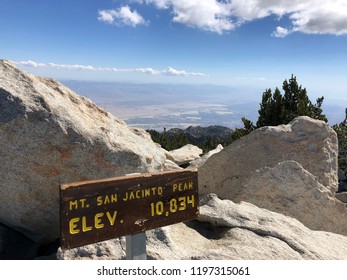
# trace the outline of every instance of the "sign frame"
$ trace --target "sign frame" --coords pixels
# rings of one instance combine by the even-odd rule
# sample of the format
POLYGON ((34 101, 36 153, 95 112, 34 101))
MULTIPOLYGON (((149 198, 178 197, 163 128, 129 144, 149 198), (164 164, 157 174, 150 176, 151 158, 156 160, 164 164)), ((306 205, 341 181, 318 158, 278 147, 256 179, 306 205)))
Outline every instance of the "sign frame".
POLYGON ((199 212, 199 202, 197 168, 180 170, 141 174, 97 180, 93 180, 64 184, 60 185, 60 243, 63 250, 70 249, 127 235, 131 235, 157 228, 198 218, 199 212))

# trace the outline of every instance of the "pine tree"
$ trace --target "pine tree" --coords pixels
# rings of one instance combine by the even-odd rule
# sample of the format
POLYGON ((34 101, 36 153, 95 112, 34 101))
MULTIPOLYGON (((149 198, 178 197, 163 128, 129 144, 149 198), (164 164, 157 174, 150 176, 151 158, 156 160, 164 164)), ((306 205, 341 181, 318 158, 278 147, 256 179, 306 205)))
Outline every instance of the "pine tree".
POLYGON ((258 110, 259 116, 257 123, 256 122, 257 127, 259 127, 267 125, 268 121, 269 123, 271 118, 272 102, 272 98, 273 98, 271 89, 269 89, 265 91, 262 96, 262 101, 260 105, 260 109, 258 110))
POLYGON ((274 126, 282 124, 287 124, 295 118, 299 116, 308 116, 314 119, 322 120, 327 122, 327 119, 321 107, 325 97, 318 98, 315 105, 312 103, 308 97, 307 90, 298 84, 296 77, 293 74, 290 79, 283 82, 282 88, 284 92, 283 95, 277 87, 272 94, 272 90, 268 89, 263 93, 262 98, 258 112, 259 114, 256 126, 250 121, 245 118, 241 118, 245 128, 237 129, 235 130, 232 136, 233 140, 237 139, 249 133, 254 129, 264 126, 274 126))
POLYGON ((309 117, 327 122, 327 117, 321 112, 323 112, 321 108, 324 98, 325 97, 317 98, 317 102, 314 106, 309 99, 307 93, 306 88, 302 88, 302 86, 297 83, 296 77, 293 74, 289 80, 289 81, 285 80, 282 87, 284 91, 283 102, 283 123, 286 124, 293 120, 295 118, 299 116, 309 116, 309 117))
POLYGON ((283 123, 283 102, 282 100, 283 98, 278 88, 276 88, 274 93, 273 95, 271 89, 266 90, 263 94, 262 99, 262 103, 260 104, 260 108, 258 111, 259 115, 258 120, 256 124, 257 127, 260 127, 270 125, 278 125, 283 123))
POLYGON ((299 116, 308 116, 312 118, 327 121, 327 119, 321 108, 324 98, 325 97, 318 98, 316 104, 313 104, 310 100, 307 94, 307 90, 300 85, 298 85, 296 77, 293 74, 290 79, 284 81, 282 87, 284 92, 283 96, 277 87, 273 95, 270 88, 263 93, 262 102, 260 105, 259 114, 257 123, 257 127, 272 125, 287 124, 295 118, 299 116))
POLYGON ((337 134, 339 150, 338 161, 339 168, 345 172, 346 174, 347 172, 347 107, 345 110, 345 119, 339 124, 334 125, 333 128, 337 134))

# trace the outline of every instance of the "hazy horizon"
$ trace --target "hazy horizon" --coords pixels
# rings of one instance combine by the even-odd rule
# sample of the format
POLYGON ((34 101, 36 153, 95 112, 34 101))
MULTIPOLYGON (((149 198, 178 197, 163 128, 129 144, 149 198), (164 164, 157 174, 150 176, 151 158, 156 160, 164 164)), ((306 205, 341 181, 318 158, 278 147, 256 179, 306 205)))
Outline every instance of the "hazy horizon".
MULTIPOLYGON (((165 128, 185 128, 189 126, 199 126, 220 125, 232 128, 242 127, 241 117, 245 117, 256 123, 262 95, 266 88, 262 89, 253 87, 232 87, 207 84, 202 85, 180 84, 154 83, 112 82, 61 80, 61 82, 69 87, 77 93, 90 99, 106 111, 123 120, 130 126, 161 131, 165 128)), ((345 115, 345 108, 343 100, 337 100, 333 98, 325 97, 323 104, 323 111, 327 116, 330 125, 341 122, 345 115)), ((313 103, 317 98, 312 96, 308 88, 308 95, 313 103)))

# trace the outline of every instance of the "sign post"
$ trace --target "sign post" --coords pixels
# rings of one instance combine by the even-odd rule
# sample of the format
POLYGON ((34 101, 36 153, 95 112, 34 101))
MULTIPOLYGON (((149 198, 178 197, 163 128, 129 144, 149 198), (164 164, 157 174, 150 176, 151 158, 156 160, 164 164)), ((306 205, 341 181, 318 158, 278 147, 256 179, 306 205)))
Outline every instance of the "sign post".
POLYGON ((146 250, 146 236, 145 232, 141 232, 133 235, 130 235, 126 236, 126 259, 129 260, 145 260, 147 259, 146 250))
MULTIPOLYGON (((145 240, 145 231, 156 228, 197 218, 199 211, 199 207, 197 169, 188 169, 186 170, 172 171, 137 175, 65 184, 60 186, 60 205, 61 249, 69 249, 118 237, 132 235, 126 240, 138 247, 141 238, 145 240)), ((130 250, 126 245, 129 257, 137 257, 143 255, 143 249, 130 250)))

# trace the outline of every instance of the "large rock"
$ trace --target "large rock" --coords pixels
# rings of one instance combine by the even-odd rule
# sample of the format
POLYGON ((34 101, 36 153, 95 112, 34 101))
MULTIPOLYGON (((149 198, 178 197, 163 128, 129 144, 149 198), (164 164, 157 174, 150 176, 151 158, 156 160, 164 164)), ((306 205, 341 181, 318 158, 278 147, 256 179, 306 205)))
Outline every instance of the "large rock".
POLYGON ((289 124, 272 127, 264 127, 256 130, 225 148, 219 153, 214 155, 206 161, 204 165, 199 168, 199 183, 200 193, 216 193, 219 197, 233 199, 233 193, 232 189, 237 188, 243 185, 248 177, 252 175, 255 171, 266 166, 272 167, 276 164, 285 160, 293 160, 299 162, 305 170, 317 177, 318 182, 333 192, 337 190, 338 183, 337 178, 337 167, 338 145, 336 132, 323 121, 314 120, 308 117, 298 117, 289 124))
POLYGON ((59 184, 76 181, 112 177, 137 172, 149 172, 165 169, 166 155, 159 145, 155 144, 144 130, 129 128, 125 123, 99 108, 88 99, 78 95, 56 81, 33 76, 17 69, 14 65, 5 61, 0 61, 0 178, 0 221, 8 226, 21 231, 36 240, 46 239, 53 240, 59 237, 59 184))
POLYGON ((220 143, 215 149, 211 150, 202 156, 190 162, 190 163, 189 167, 193 168, 197 168, 203 165, 207 160, 209 158, 213 155, 220 152, 222 149, 223 151, 223 147, 220 143))
MULTIPOLYGON (((243 202, 237 204, 228 200, 221 200, 215 195, 208 195, 205 199, 204 206, 201 210, 199 220, 211 223, 217 226, 221 226, 241 229, 245 231, 249 231, 261 237, 260 239, 267 239, 271 243, 279 242, 283 245, 287 245, 287 250, 292 256, 297 255, 297 259, 347 259, 347 237, 329 232, 317 231, 312 231, 295 219, 257 207, 249 203, 243 202), (277 242, 271 242, 273 238, 277 242)), ((254 252, 258 248, 268 253, 271 248, 267 248, 263 246, 254 246, 254 252)), ((278 258, 281 252, 273 247, 275 249, 273 253, 278 258)))
POLYGON ((173 150, 168 152, 166 152, 167 159, 172 161, 178 165, 180 165, 179 166, 188 164, 192 161, 198 158, 203 152, 203 150, 198 147, 191 144, 188 144, 178 149, 173 150))
POLYGON ((294 161, 285 161, 275 165, 273 168, 265 167, 252 173, 242 186, 228 189, 233 202, 237 202, 246 201, 260 207, 295 218, 301 222, 310 229, 326 231, 347 235, 347 223, 343 217, 347 217, 347 208, 342 202, 338 200, 332 192, 317 181, 316 177, 307 171, 298 163, 294 161))
MULTIPOLYGON (((285 259, 298 260, 304 259, 315 260, 328 260, 347 259, 347 237, 331 233, 319 231, 313 231, 309 229, 295 219, 260 208, 248 203, 242 202, 238 204, 228 200, 220 200, 217 196, 210 194, 203 199, 200 214, 199 221, 192 221, 185 223, 181 223, 153 230, 147 232, 147 259, 214 259, 218 260, 225 259, 262 259, 281 260, 285 259)), ((58 259, 125 259, 125 247, 124 240, 114 239, 109 241, 65 251, 58 250, 58 259)))

